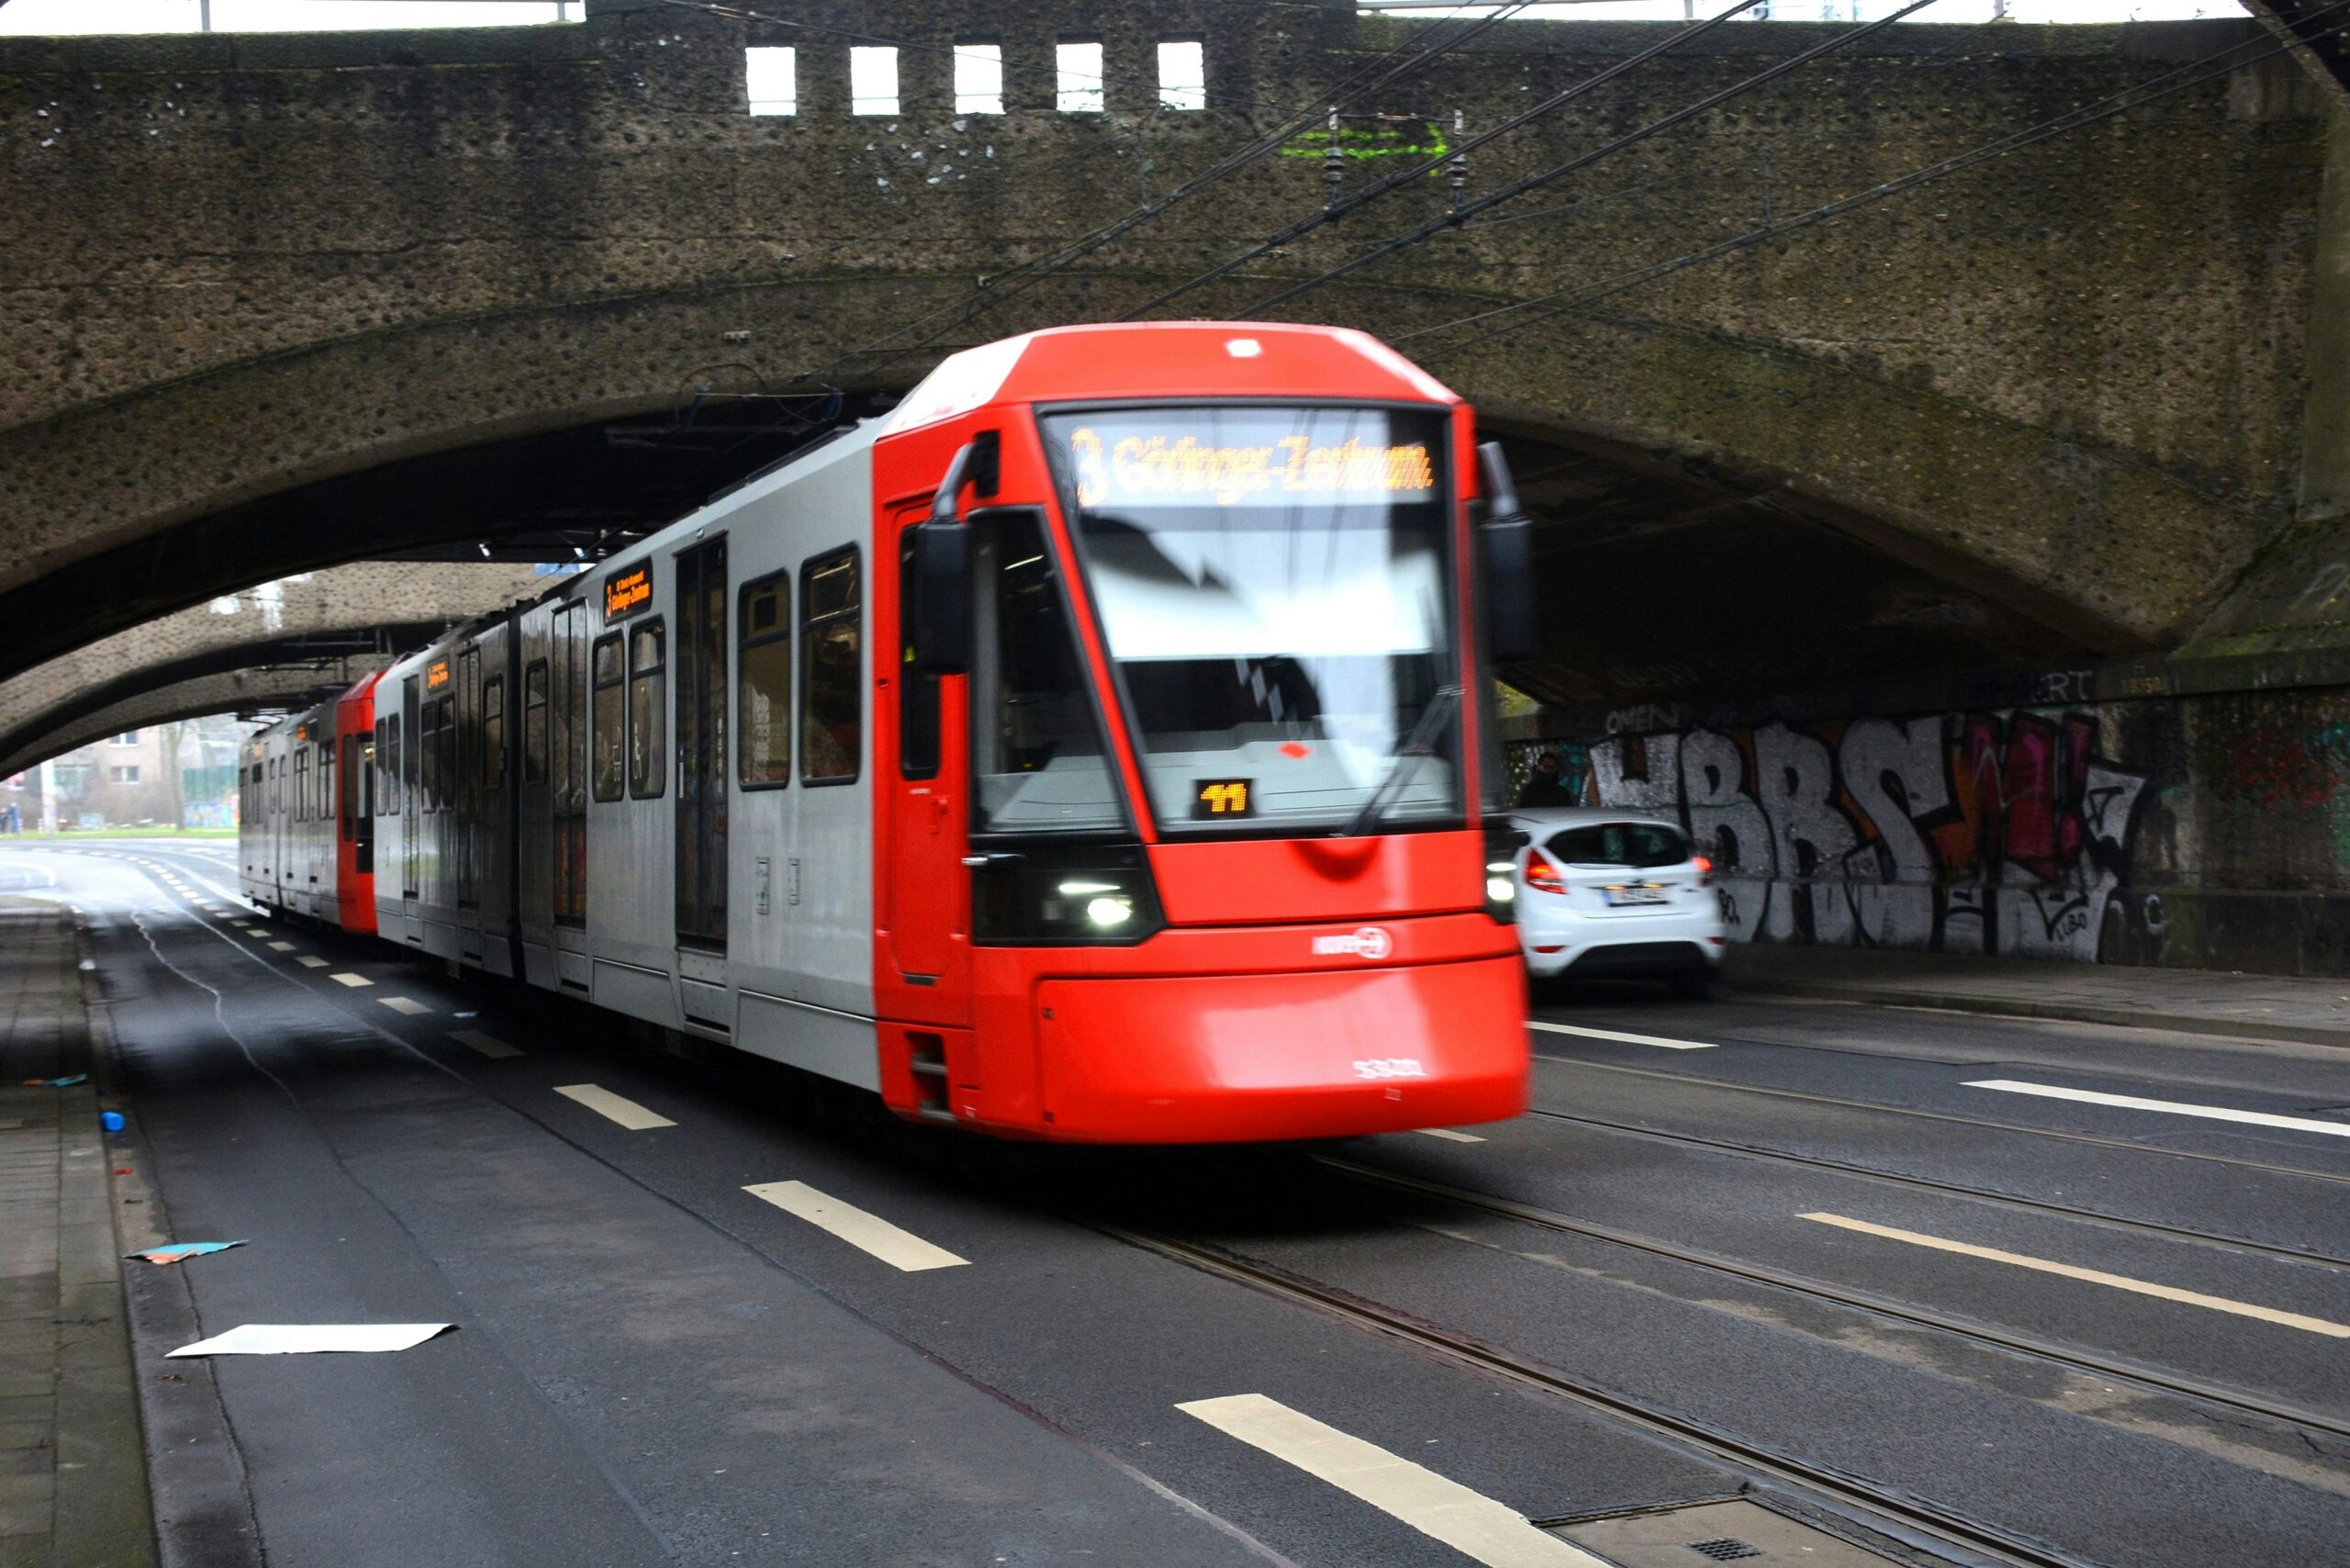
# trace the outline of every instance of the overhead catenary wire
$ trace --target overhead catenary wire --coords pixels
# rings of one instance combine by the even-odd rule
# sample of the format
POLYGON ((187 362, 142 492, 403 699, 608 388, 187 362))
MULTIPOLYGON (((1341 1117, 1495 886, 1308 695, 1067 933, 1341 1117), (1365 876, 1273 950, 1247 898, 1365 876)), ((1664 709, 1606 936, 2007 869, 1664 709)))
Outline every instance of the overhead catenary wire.
POLYGON ((1678 50, 1764 1, 1735 0, 1724 10, 1567 87, 1556 95, 1438 154, 1381 179, 1364 190, 1288 225, 1235 257, 1122 313, 1116 319, 1134 319, 1289 243, 1317 228, 1402 187, 1458 157, 1462 157, 1663 54, 1678 50))
POLYGON ((1908 0, 1907 4, 1885 17, 1831 38, 1618 138, 1544 171, 1524 176, 1495 191, 1394 237, 1317 275, 1285 287, 1254 303, 1245 313, 1253 316, 1438 234, 1472 221, 1477 215, 1646 141, 1788 74, 1823 56, 1847 47, 1903 20, 1936 0, 1908 0))
MULTIPOLYGON (((1527 320, 1542 320, 1580 308, 1671 274, 1832 219, 1852 211, 2057 137, 2106 120, 2350 28, 2350 16, 2312 32, 2296 29, 2293 38, 2246 58, 2217 63, 2263 39, 2248 38, 2105 97, 1899 176, 1696 250, 1528 300, 1514 302, 1394 337, 1399 344, 1529 310, 1538 312, 1527 320)), ((1509 328, 1497 327, 1466 339, 1415 352, 1421 357, 1449 355, 1490 340, 1509 328)), ((2303 24, 2350 6, 2350 0, 2334 0, 2301 19, 2303 24)))

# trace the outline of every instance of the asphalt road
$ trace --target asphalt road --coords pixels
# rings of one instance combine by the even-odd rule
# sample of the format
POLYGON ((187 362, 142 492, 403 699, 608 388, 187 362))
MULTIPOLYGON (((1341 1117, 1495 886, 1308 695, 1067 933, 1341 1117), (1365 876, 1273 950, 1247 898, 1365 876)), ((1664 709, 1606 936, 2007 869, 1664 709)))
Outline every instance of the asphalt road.
MULTIPOLYGON (((662 1056, 606 1018, 524 990, 452 980, 386 948, 258 919, 234 899, 234 845, 121 842, 0 850, 0 888, 68 898, 84 913, 110 1011, 139 1191, 179 1238, 251 1242, 180 1266, 193 1334, 253 1322, 452 1321, 458 1331, 397 1354, 162 1361, 140 1347, 152 1430, 218 1431, 227 1473, 271 1563, 1025 1563, 1573 1564, 1595 1518, 1741 1496, 1904 1562, 2350 1565, 2350 1058, 2327 1048, 1802 1002, 1673 1002, 1627 989, 1537 1009, 1537 1113, 1512 1124, 1294 1150, 1116 1154, 1011 1148, 873 1125, 765 1063, 662 1056), (896 1228, 849 1239, 812 1221, 846 1204, 896 1228)), ((1687 1539, 1629 1563, 1703 1562, 1695 1514, 1687 1539)), ((187 1466, 158 1454, 163 1515, 174 1506, 187 1466)))

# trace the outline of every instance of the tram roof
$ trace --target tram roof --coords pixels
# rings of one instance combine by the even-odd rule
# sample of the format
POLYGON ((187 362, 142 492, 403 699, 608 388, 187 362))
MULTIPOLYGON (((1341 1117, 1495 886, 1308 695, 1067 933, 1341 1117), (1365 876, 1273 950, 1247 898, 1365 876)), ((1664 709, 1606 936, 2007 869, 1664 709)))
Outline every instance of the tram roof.
POLYGON ((987 403, 1046 403, 1143 398, 1268 398, 1371 399, 1459 404, 1462 398, 1394 349, 1355 329, 1291 323, 1186 321, 1092 324, 1043 330, 951 354, 885 419, 884 436, 957 416, 987 403))

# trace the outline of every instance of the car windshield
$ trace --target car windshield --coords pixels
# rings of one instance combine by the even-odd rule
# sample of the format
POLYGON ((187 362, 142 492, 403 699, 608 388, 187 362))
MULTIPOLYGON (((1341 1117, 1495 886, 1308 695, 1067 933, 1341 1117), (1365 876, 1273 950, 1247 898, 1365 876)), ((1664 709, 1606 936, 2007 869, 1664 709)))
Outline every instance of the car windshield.
POLYGON ((1461 817, 1457 715, 1443 690, 1458 679, 1450 552, 1445 521, 1445 415, 1385 408, 1140 408, 1046 417, 1044 428, 1064 482, 1096 613, 1123 688, 1153 811, 1164 833, 1344 832, 1378 794, 1377 826, 1425 826, 1461 817))
POLYGON ((1636 823, 1617 823, 1569 828, 1553 834, 1543 846, 1545 855, 1561 865, 1645 868, 1678 865, 1690 857, 1686 841, 1673 829, 1658 824, 1636 823))

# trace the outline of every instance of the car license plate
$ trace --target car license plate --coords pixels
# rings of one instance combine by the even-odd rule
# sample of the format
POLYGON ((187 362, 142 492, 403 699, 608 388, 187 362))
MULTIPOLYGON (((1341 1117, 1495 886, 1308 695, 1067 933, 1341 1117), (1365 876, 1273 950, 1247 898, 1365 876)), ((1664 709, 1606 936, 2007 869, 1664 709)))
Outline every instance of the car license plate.
POLYGON ((1606 902, 1611 906, 1653 904, 1666 902, 1666 890, 1661 884, 1642 883, 1628 885, 1612 885, 1605 888, 1606 902))

